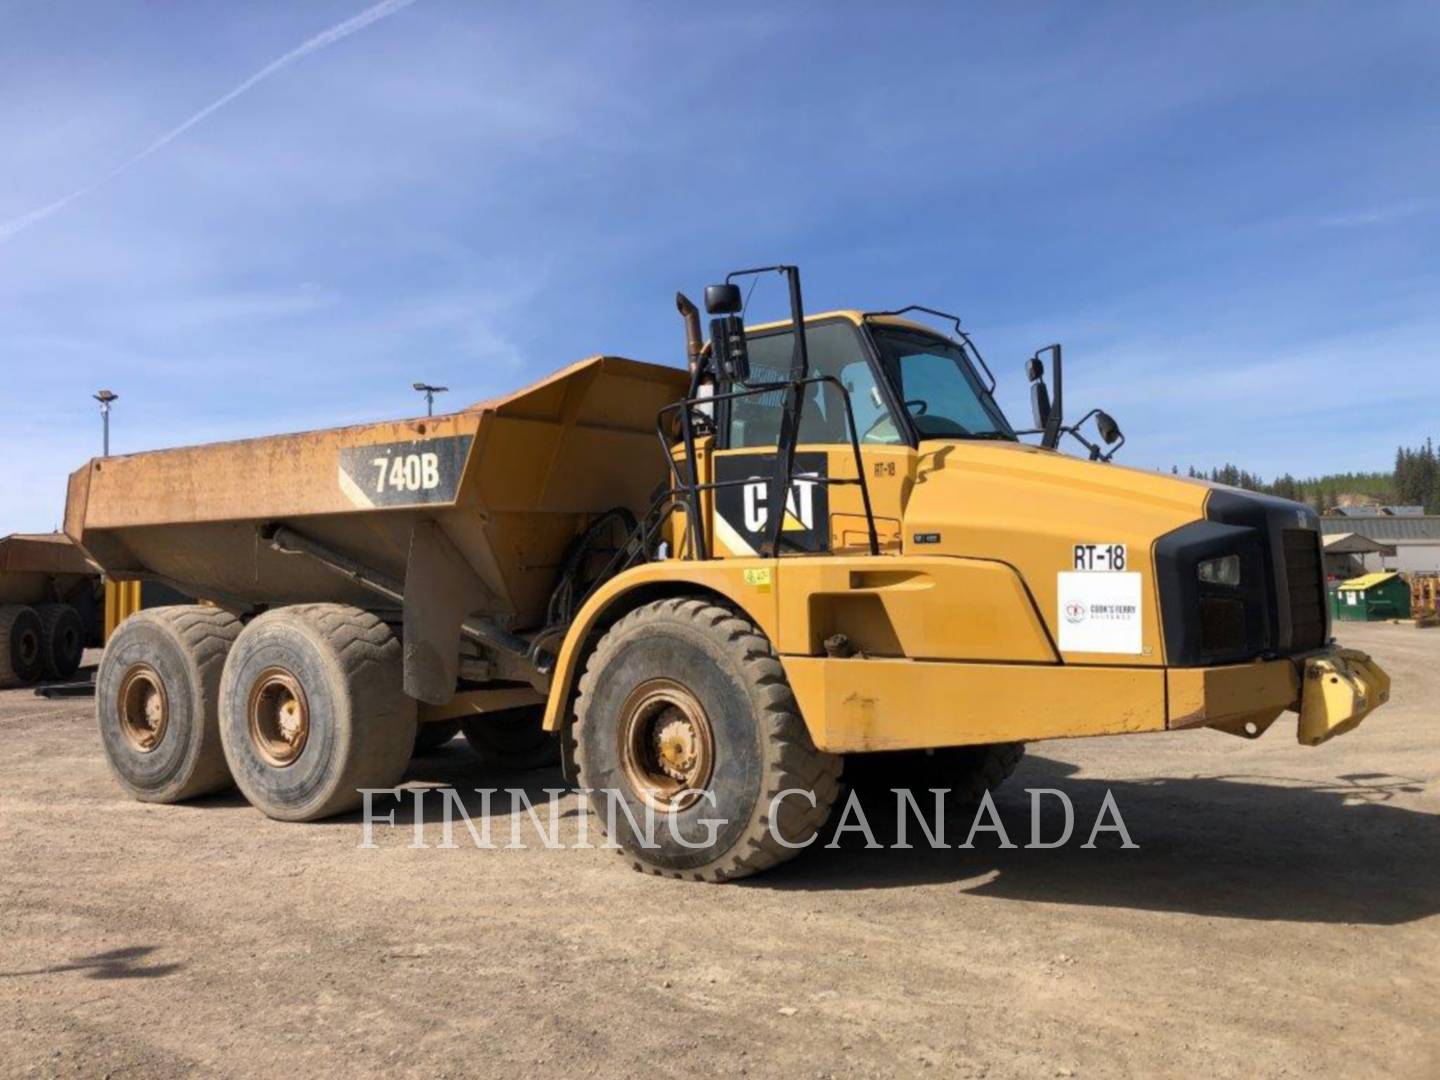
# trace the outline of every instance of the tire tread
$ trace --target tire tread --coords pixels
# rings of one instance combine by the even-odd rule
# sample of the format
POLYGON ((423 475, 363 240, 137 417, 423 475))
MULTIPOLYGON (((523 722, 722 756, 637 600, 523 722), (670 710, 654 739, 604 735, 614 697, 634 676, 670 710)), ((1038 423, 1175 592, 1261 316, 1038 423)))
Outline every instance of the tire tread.
MULTIPOLYGON (((794 857, 801 850, 781 844, 777 831, 791 844, 802 843, 816 834, 826 821, 839 791, 843 758, 815 749, 781 664, 768 638, 752 621, 731 609, 704 598, 678 597, 655 601, 632 610, 610 627, 591 654, 580 679, 575 710, 577 739, 583 739, 590 722, 586 714, 598 678, 625 637, 646 623, 671 620, 690 624, 723 646, 737 662, 757 712, 755 718, 758 733, 771 752, 760 755, 764 766, 755 812, 739 841, 719 859, 696 869, 674 870, 645 865, 624 852, 634 867, 658 875, 712 882, 730 881, 762 872, 794 857), (766 812, 776 794, 792 787, 814 791, 814 806, 793 798, 782 804, 778 829, 772 829, 766 812)), ((584 754, 577 755, 578 785, 586 787, 584 754)))

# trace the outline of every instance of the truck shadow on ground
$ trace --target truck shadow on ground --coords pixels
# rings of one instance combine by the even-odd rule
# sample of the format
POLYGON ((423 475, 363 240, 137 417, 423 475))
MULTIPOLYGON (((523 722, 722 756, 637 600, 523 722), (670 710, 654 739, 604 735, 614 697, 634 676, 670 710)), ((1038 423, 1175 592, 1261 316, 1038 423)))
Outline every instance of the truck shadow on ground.
MULTIPOLYGON (((439 825, 447 797, 457 843, 470 842, 465 835, 467 822, 478 832, 485 817, 490 816, 496 845, 504 845, 510 838, 510 816, 525 813, 527 799, 537 819, 549 822, 552 803, 567 797, 573 790, 565 781, 559 767, 520 771, 491 764, 477 757, 462 737, 413 758, 401 782, 406 787, 395 797, 373 796, 373 811, 385 829, 413 826, 418 818, 425 823, 439 825), (479 789, 489 790, 483 797, 479 789), (506 818, 502 824, 492 820, 506 818)), ((364 812, 359 811, 325 820, 330 823, 362 824, 364 812)), ((573 803, 559 810, 558 820, 574 819, 580 812, 573 803)), ((527 824, 523 836, 532 841, 536 838, 527 824)))
MULTIPOLYGON (((887 888, 954 882, 973 894, 1014 900, 1127 908, 1246 919, 1391 925, 1440 913, 1440 816, 1395 805, 1395 795, 1423 790, 1415 779, 1385 774, 1354 774, 1323 784, 1275 778, 1203 776, 1132 781, 1075 778, 1075 766, 1031 754, 994 800, 1014 849, 1002 849, 994 832, 978 832, 972 850, 953 850, 967 838, 975 815, 968 807, 949 815, 945 839, 951 850, 932 849, 912 816, 906 831, 913 850, 893 849, 898 824, 893 794, 867 795, 861 803, 880 849, 869 849, 862 833, 847 831, 831 849, 838 812, 804 856, 754 880, 751 887, 811 891, 887 888), (1075 807, 1074 835, 1062 848, 1026 850, 1032 827, 1031 787, 1063 789, 1075 807), (1138 850, 1124 850, 1116 833, 1100 832, 1094 849, 1084 849, 1108 789, 1138 850)), ((1064 832, 1064 810, 1057 798, 1040 800, 1040 837, 1053 841, 1064 832)), ((922 800, 928 817, 934 808, 922 800)))
MULTIPOLYGON (((1076 777, 1076 766, 1031 753, 994 799, 1013 849, 1002 849, 995 832, 977 832, 973 849, 961 849, 975 818, 973 808, 952 807, 945 820, 945 849, 931 848, 913 813, 907 821, 908 850, 893 847, 899 833, 894 795, 882 790, 861 797, 865 819, 880 848, 871 849, 859 829, 836 836, 840 805, 813 845, 797 859, 742 883, 738 887, 790 891, 881 889, 950 883, 974 895, 1014 900, 1173 912, 1241 919, 1392 925, 1440 914, 1440 816, 1398 805, 1395 797, 1423 791, 1420 781, 1392 774, 1351 774, 1323 783, 1286 778, 1211 775, 1130 780, 1076 777), (1053 849, 1026 849, 1032 826, 1030 789, 1059 788, 1074 805, 1074 831, 1068 843, 1053 849), (1123 849, 1117 833, 1099 832, 1093 849, 1085 848, 1108 790, 1137 849, 1123 849)), ((509 819, 525 810, 517 791, 530 801, 537 818, 549 821, 552 801, 567 800, 557 816, 566 821, 580 814, 558 769, 520 772, 487 765, 458 740, 411 763, 400 798, 376 800, 375 813, 394 816, 384 827, 407 827, 415 823, 415 793, 424 789, 423 820, 438 824, 442 808, 438 788, 453 788, 460 805, 451 805, 456 844, 467 845, 466 826, 480 830, 488 813, 495 845, 509 841, 509 819), (488 805, 475 789, 493 788, 488 805)), ((1054 796, 1040 799, 1040 837, 1053 842, 1064 830, 1064 808, 1054 796)), ((934 817, 929 794, 915 792, 928 820, 934 817)), ((598 819, 590 816, 590 843, 602 843, 598 819)), ((331 820, 359 824, 361 814, 331 820)))

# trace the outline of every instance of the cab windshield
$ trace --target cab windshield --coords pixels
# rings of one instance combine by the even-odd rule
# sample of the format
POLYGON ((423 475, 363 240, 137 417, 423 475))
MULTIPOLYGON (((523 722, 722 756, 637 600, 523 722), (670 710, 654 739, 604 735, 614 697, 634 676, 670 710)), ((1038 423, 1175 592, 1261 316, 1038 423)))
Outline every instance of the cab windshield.
POLYGON ((886 376, 921 439, 968 438, 1016 440, 1015 433, 958 343, 922 331, 872 322, 868 325, 877 347, 886 376))

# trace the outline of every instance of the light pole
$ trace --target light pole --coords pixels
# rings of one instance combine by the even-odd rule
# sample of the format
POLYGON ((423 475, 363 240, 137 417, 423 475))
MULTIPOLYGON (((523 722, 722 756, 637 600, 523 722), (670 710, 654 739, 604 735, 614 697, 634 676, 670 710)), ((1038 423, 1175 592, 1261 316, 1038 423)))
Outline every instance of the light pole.
POLYGON ((102 418, 103 438, 103 456, 108 457, 110 453, 109 424, 109 418, 112 402, 118 399, 118 395, 107 389, 102 389, 91 396, 100 403, 100 410, 102 418))
POLYGON ((431 385, 423 382, 414 382, 413 389, 424 394, 427 402, 427 416, 433 416, 433 406, 435 394, 443 393, 448 391, 448 387, 431 385))

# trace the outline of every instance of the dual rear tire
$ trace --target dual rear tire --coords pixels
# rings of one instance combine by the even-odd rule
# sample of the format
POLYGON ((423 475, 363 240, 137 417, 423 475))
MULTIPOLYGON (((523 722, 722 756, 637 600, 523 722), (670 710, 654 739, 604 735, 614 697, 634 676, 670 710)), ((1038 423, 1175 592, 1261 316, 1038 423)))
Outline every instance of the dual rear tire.
POLYGON ((310 821, 343 812, 361 804, 361 789, 395 787, 409 762, 416 738, 416 704, 401 692, 401 647, 390 627, 371 614, 344 605, 314 604, 275 609, 244 626, 229 613, 199 605, 143 610, 122 623, 109 642, 97 678, 97 714, 108 759, 122 786, 141 801, 174 802, 221 790, 233 782, 256 808, 278 820, 310 821))
POLYGON ((313 821, 358 807, 363 789, 393 788, 411 760, 417 732, 416 703, 402 692, 402 647, 389 626, 372 614, 340 604, 315 604, 281 608, 255 618, 239 636, 226 663, 219 693, 219 729, 231 775, 246 798, 266 815, 281 821, 313 821))
POLYGON ((79 612, 67 603, 48 603, 32 607, 24 605, 0 605, 0 687, 21 686, 40 680, 61 680, 69 678, 79 667, 84 647, 85 629, 79 612))

